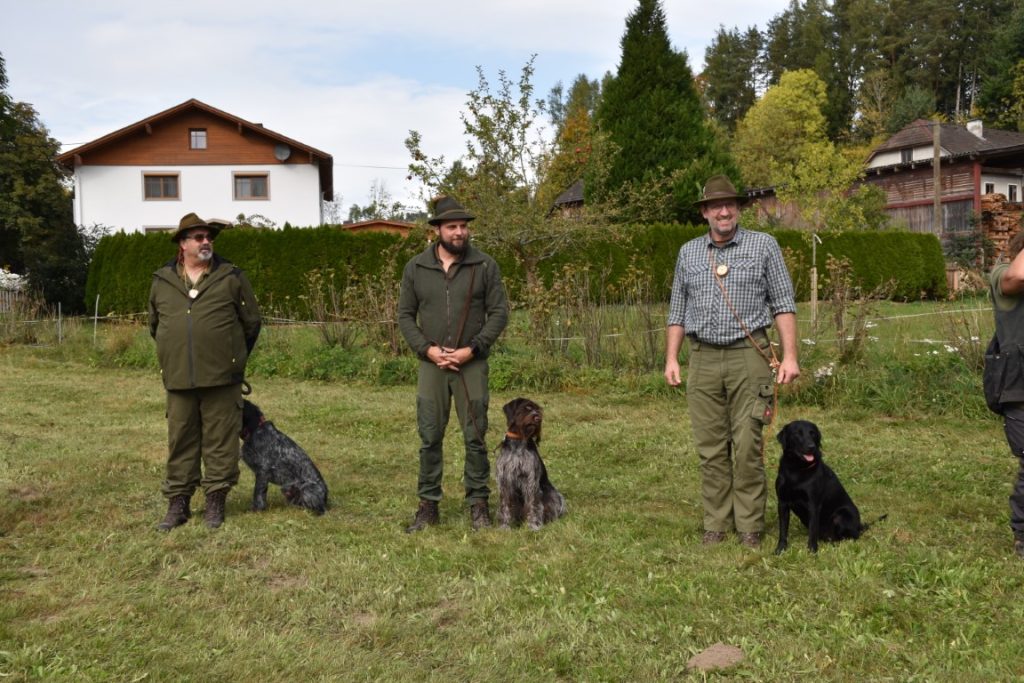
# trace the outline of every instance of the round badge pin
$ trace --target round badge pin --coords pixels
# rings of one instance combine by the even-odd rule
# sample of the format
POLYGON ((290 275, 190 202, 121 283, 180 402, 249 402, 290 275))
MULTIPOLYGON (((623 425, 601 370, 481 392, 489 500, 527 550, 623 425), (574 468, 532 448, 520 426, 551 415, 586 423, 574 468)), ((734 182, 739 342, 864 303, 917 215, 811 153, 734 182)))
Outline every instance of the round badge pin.
POLYGON ((716 268, 716 274, 720 277, 726 276, 729 271, 729 266, 726 264, 719 264, 716 268))
POLYGON ((188 294, 190 298, 195 299, 198 295, 199 292, 197 288, 193 288, 189 290, 188 294))

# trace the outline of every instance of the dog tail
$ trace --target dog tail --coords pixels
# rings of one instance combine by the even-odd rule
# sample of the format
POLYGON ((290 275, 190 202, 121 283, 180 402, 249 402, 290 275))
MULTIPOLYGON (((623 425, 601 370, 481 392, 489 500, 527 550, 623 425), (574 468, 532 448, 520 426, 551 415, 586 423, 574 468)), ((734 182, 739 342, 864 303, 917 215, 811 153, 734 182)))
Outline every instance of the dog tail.
POLYGON ((861 532, 865 532, 870 528, 880 522, 884 520, 888 517, 888 512, 880 516, 872 522, 867 523, 863 523, 861 527, 861 532))

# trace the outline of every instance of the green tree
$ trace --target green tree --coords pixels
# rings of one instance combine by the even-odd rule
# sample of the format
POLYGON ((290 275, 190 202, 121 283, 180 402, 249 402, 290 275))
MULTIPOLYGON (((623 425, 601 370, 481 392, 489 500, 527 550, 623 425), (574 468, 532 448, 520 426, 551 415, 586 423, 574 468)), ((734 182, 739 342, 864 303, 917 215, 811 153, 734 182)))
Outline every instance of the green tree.
POLYGON ((914 85, 906 88, 894 102, 887 121, 887 132, 895 133, 911 122, 921 118, 932 118, 936 113, 936 101, 933 92, 923 87, 914 85))
MULTIPOLYGON (((607 232, 596 228, 605 226, 599 204, 588 205, 577 215, 570 217, 552 211, 551 201, 557 188, 546 181, 552 146, 540 135, 538 119, 544 112, 544 102, 534 99, 532 79, 534 69, 532 57, 515 82, 500 70, 497 89, 492 88, 481 67, 477 67, 479 85, 467 96, 466 111, 461 115, 467 148, 462 158, 450 164, 443 157, 430 157, 423 150, 422 135, 412 130, 405 142, 411 156, 410 173, 423 183, 429 196, 452 194, 478 217, 474 224, 474 240, 487 249, 511 255, 524 270, 529 288, 540 288, 538 264, 607 232)), ((590 154, 587 163, 596 163, 596 155, 590 154)))
POLYGON ((723 146, 706 120, 685 52, 676 52, 671 46, 667 32, 665 15, 659 0, 639 0, 638 7, 626 18, 626 28, 621 41, 622 55, 616 74, 605 83, 597 117, 598 124, 618 150, 611 162, 608 174, 608 189, 614 190, 663 181, 670 177, 673 188, 673 216, 680 220, 697 220, 699 216, 693 206, 703 182, 711 175, 723 172, 735 177, 736 171, 723 146))
POLYGON ((980 69, 981 81, 978 102, 980 110, 995 128, 1024 130, 1020 127, 1019 114, 1016 110, 1022 101, 1021 91, 1015 92, 1016 67, 1024 60, 1024 2, 1018 2, 1010 18, 1001 25, 991 40, 991 47, 980 69))
POLYGON ((556 139, 561 133, 566 121, 574 116, 578 118, 585 114, 588 118, 593 117, 601 98, 601 83, 596 79, 591 79, 584 74, 579 74, 573 82, 566 96, 561 80, 552 88, 547 99, 546 108, 556 139))
POLYGON ((0 106, 0 244, 0 263, 10 266, 12 271, 26 274, 31 288, 40 294, 49 305, 61 304, 67 313, 83 309, 84 288, 88 265, 85 244, 73 221, 71 196, 66 188, 68 173, 54 161, 61 145, 47 131, 30 105, 12 100, 6 93, 6 75, 0 60, 0 86, 3 96, 0 106))
MULTIPOLYGON (((823 110, 826 103, 826 85, 809 68, 784 73, 777 85, 769 88, 738 124, 733 144, 733 152, 748 183, 760 186, 780 185, 794 178, 798 167, 808 155, 807 149, 823 149, 829 144, 823 110)), ((829 154, 835 154, 834 148, 829 154)))
POLYGON ((721 25, 705 53, 705 68, 700 78, 704 103, 710 115, 729 131, 733 131, 738 121, 756 101, 759 81, 759 58, 763 42, 761 34, 755 26, 742 33, 736 28, 728 31, 721 25))
POLYGON ((386 184, 380 180, 374 180, 371 184, 369 195, 369 203, 362 207, 356 204, 351 205, 348 215, 348 222, 357 222, 369 220, 403 220, 408 211, 402 203, 394 199, 388 190, 386 184))

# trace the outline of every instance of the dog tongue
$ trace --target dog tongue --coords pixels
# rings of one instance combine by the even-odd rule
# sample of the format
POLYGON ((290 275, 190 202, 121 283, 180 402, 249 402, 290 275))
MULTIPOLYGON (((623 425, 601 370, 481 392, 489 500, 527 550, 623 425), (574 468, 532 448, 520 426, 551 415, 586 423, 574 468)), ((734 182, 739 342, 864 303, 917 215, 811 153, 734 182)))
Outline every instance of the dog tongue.
POLYGON ((814 461, 814 455, 809 453, 804 455, 803 458, 809 463, 814 461))

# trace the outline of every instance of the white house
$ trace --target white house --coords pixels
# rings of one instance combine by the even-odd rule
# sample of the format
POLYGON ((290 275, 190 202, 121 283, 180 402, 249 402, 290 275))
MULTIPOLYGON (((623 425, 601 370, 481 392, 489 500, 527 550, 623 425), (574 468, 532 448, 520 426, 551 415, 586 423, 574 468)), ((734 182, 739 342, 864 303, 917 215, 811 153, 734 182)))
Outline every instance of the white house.
POLYGON ((79 225, 99 224, 130 232, 167 230, 177 227, 180 218, 191 211, 206 218, 234 219, 238 214, 263 216, 280 226, 287 222, 297 227, 322 224, 322 201, 333 200, 333 160, 331 155, 199 101, 192 99, 59 155, 58 161, 74 172, 74 220, 79 225))

